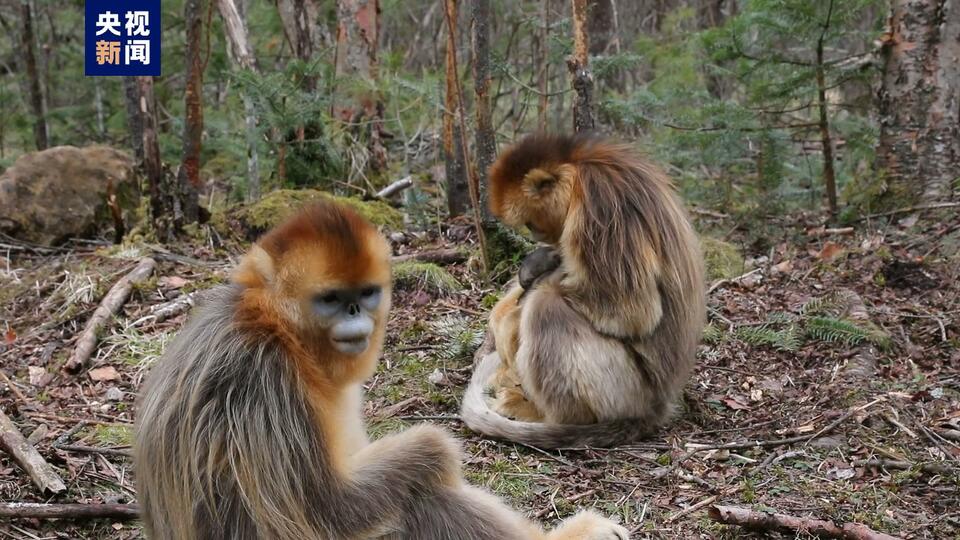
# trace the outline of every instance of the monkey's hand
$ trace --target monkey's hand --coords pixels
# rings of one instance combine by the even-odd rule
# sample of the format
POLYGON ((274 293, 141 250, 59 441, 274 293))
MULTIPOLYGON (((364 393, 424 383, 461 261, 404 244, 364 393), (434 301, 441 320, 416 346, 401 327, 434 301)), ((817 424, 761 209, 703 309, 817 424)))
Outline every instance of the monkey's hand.
POLYGON ((562 259, 560 253, 552 247, 547 246, 543 246, 535 249, 525 257, 521 264, 518 277, 520 286, 526 291, 530 289, 540 277, 551 272, 560 266, 562 259))
POLYGON ((556 529, 550 532, 547 537, 548 540, 629 540, 629 531, 621 526, 593 511, 587 509, 566 520, 556 529))

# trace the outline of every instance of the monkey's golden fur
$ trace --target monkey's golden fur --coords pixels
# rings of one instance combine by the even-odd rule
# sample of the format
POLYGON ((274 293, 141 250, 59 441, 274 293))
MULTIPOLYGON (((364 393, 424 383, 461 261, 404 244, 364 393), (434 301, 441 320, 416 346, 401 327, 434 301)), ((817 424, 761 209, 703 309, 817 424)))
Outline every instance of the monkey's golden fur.
POLYGON ((519 300, 522 291, 516 286, 494 307, 489 324, 497 351, 479 361, 463 402, 462 417, 471 429, 493 436, 543 447, 620 444, 650 434, 668 419, 694 364, 696 350, 705 320, 705 290, 699 243, 686 214, 666 175, 627 147, 592 136, 539 136, 530 136, 505 152, 491 168, 489 187, 491 211, 509 226, 527 228, 560 251, 562 263, 519 300), (486 386, 493 386, 495 397, 492 411, 483 394, 486 386))
POLYGON ((242 260, 230 284, 217 289, 176 338, 150 374, 141 395, 134 451, 138 491, 146 534, 152 539, 265 539, 276 540, 372 538, 455 539, 627 539, 626 530, 590 511, 579 514, 548 535, 490 495, 463 482, 460 470, 460 452, 454 440, 438 428, 423 425, 370 443, 361 417, 361 384, 373 373, 381 347, 390 301, 389 247, 375 229, 349 209, 321 202, 265 235, 242 260), (380 287, 383 295, 373 314, 374 326, 365 349, 356 354, 345 354, 332 344, 332 333, 319 326, 315 316, 327 290, 380 287))

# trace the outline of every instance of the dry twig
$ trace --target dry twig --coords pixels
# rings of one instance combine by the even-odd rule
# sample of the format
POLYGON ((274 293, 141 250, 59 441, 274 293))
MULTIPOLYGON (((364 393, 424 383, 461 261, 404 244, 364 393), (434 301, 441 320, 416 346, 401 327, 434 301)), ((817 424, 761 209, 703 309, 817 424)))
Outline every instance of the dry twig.
POLYGON ((394 256, 391 260, 394 264, 408 261, 429 262, 437 264, 450 264, 460 262, 466 260, 466 255, 457 249, 437 249, 439 250, 417 252, 403 255, 394 256))
POLYGON ((765 513, 737 507, 716 505, 708 508, 708 514, 711 519, 720 523, 735 525, 751 529, 765 531, 778 531, 790 534, 805 533, 826 538, 835 538, 847 540, 898 540, 898 537, 892 536, 874 531, 865 525, 856 523, 847 523, 840 527, 830 521, 799 517, 775 513, 765 513))
POLYGON ((139 515, 139 506, 134 504, 54 504, 32 503, 0 503, 0 517, 7 518, 72 519, 108 518, 113 519, 136 519, 139 515))
POLYGON ((151 275, 156 263, 154 259, 147 257, 142 259, 133 270, 119 280, 108 292, 92 315, 80 336, 73 354, 64 366, 64 370, 70 373, 76 373, 85 368, 96 347, 98 332, 107 320, 124 305, 135 283, 141 282, 151 275))
POLYGON ((37 451, 34 447, 30 445, 6 414, 0 411, 0 446, 5 450, 26 470, 37 487, 44 493, 59 493, 66 490, 66 486, 59 476, 37 451))

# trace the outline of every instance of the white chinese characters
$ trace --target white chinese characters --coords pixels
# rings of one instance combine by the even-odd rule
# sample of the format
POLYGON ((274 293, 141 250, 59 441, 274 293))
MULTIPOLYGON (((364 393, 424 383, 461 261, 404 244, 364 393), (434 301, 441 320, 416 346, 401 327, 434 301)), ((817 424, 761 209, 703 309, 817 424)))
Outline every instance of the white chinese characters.
POLYGON ((114 35, 119 36, 121 35, 119 28, 121 23, 120 22, 118 14, 108 11, 100 14, 96 23, 97 30, 96 35, 99 36, 109 32, 114 35))
POLYGON ((149 11, 128 11, 125 16, 126 22, 125 26, 128 37, 141 36, 150 36, 149 23, 149 11))

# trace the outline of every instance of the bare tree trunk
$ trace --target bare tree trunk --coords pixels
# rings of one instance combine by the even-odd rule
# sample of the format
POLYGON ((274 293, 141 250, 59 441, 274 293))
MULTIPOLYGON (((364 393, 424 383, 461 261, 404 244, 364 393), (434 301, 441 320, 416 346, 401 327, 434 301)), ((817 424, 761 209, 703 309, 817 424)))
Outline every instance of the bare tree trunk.
POLYGON ((894 0, 889 29, 884 38, 883 50, 884 62, 879 101, 881 131, 878 150, 878 165, 888 173, 894 198, 926 202, 939 201, 955 197, 953 191, 960 167, 960 50, 960 2, 952 0, 922 2, 905 0, 894 0))
POLYGON ((33 16, 29 0, 21 0, 22 27, 21 40, 22 50, 25 57, 25 64, 28 80, 31 107, 34 115, 34 137, 37 150, 44 150, 49 146, 48 129, 43 95, 37 62, 36 40, 34 34, 33 16))
POLYGON ((589 41, 587 30, 587 0, 572 0, 573 18, 574 48, 573 55, 567 60, 568 68, 571 74, 573 86, 576 93, 573 106, 574 128, 576 132, 586 131, 594 129, 595 123, 592 107, 592 97, 594 82, 588 63, 589 41))
POLYGON ((96 119, 96 129, 98 141, 102 141, 105 135, 104 118, 104 109, 103 94, 101 85, 101 81, 99 77, 94 77, 93 79, 95 93, 94 100, 96 119))
POLYGON ((142 116, 140 100, 141 100, 141 92, 138 84, 137 77, 129 76, 123 78, 123 84, 127 117, 127 125, 130 144, 133 151, 137 165, 142 166, 144 159, 144 124, 142 116))
POLYGON ((604 55, 608 53, 616 38, 614 30, 614 5, 613 0, 593 0, 588 4, 587 33, 589 37, 589 53, 593 55, 604 55))
MULTIPOLYGON (((337 0, 336 77, 353 77, 370 81, 369 87, 374 88, 378 77, 378 62, 377 58, 380 22, 380 11, 379 0, 337 0)), ((332 111, 335 117, 349 121, 366 131, 368 147, 371 156, 369 166, 373 171, 382 171, 386 169, 387 153, 384 145, 383 106, 379 93, 375 91, 364 91, 359 95, 350 96, 349 104, 337 104, 342 98, 334 93, 332 111)))
MULTIPOLYGON (((224 22, 224 27, 230 46, 231 56, 240 68, 256 73, 257 69, 255 56, 250 45, 245 21, 234 0, 217 0, 219 9, 224 22)), ((244 104, 247 150, 247 182, 246 197, 248 201, 254 201, 260 198, 260 185, 257 143, 257 120, 253 101, 250 95, 244 91, 241 96, 244 104)))
POLYGON ((540 26, 538 30, 539 54, 538 97, 537 122, 538 130, 544 133, 547 129, 547 119, 549 104, 548 98, 549 88, 548 84, 549 76, 549 20, 550 0, 540 0, 540 26))
POLYGON ((142 136, 140 146, 143 157, 142 162, 142 168, 147 180, 150 195, 151 221, 160 238, 167 241, 172 233, 172 226, 171 217, 173 209, 173 203, 176 193, 170 193, 172 187, 165 180, 161 163, 159 145, 157 134, 156 100, 154 92, 153 77, 148 76, 134 77, 137 88, 137 94, 139 126, 142 136))
POLYGON ((479 185, 475 186, 479 195, 480 209, 485 223, 493 221, 487 202, 486 179, 489 169, 496 157, 496 143, 492 120, 491 101, 489 93, 490 89, 490 17, 491 11, 490 0, 473 0, 473 47, 476 115, 477 119, 476 134, 476 146, 477 176, 479 185))
POLYGON ((185 106, 182 159, 177 179, 179 193, 175 200, 174 215, 174 227, 178 230, 185 224, 199 221, 200 159, 203 127, 202 84, 204 61, 202 55, 204 1, 200 0, 186 0, 184 7, 184 15, 186 27, 186 75, 184 96, 185 106))
POLYGON ((829 0, 828 13, 819 39, 816 48, 816 79, 818 95, 818 109, 819 117, 818 121, 823 155, 823 172, 825 188, 828 200, 828 207, 831 215, 837 215, 837 195, 832 140, 830 130, 828 108, 826 97, 826 86, 824 60, 824 37, 830 26, 834 4, 834 0, 829 0))
POLYGON ((457 0, 444 0, 445 8, 450 15, 451 21, 446 32, 445 93, 443 127, 443 144, 446 173, 446 190, 448 211, 451 217, 463 215, 470 209, 469 187, 466 176, 466 164, 464 160, 464 150, 461 143, 461 126, 456 110, 459 102, 456 65, 457 41, 457 0))
MULTIPOLYGON (((332 46, 333 40, 327 27, 320 17, 320 10, 315 0, 275 0, 278 8, 285 35, 296 57, 308 64, 314 62, 314 55, 325 48, 332 46)), ((311 76, 305 78, 305 88, 310 91, 316 90, 317 77, 311 76)))

